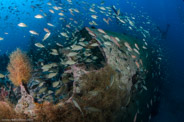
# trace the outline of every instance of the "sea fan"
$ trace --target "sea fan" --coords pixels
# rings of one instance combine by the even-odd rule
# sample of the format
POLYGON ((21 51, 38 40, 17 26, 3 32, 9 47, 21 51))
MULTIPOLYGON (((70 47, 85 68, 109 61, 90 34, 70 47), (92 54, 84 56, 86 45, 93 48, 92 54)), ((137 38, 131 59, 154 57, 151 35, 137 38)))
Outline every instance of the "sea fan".
POLYGON ((24 84, 28 83, 29 79, 30 81, 31 76, 31 72, 32 70, 31 65, 27 56, 19 49, 17 49, 17 50, 13 52, 10 56, 10 63, 8 64, 8 68, 7 68, 10 74, 9 73, 9 78, 14 84, 14 85, 18 86, 22 84, 22 83, 24 84))

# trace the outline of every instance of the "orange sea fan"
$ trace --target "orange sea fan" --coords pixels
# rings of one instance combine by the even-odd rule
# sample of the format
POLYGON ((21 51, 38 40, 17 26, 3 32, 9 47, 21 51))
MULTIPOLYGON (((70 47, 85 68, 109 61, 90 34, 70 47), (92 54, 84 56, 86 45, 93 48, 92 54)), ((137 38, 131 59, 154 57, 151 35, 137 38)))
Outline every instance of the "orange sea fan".
POLYGON ((23 83, 28 83, 29 79, 30 81, 31 76, 31 72, 32 70, 30 62, 27 56, 19 49, 17 49, 17 50, 13 52, 10 56, 10 63, 8 64, 8 68, 7 68, 10 74, 9 73, 9 78, 14 84, 14 85, 18 86, 22 84, 23 83))

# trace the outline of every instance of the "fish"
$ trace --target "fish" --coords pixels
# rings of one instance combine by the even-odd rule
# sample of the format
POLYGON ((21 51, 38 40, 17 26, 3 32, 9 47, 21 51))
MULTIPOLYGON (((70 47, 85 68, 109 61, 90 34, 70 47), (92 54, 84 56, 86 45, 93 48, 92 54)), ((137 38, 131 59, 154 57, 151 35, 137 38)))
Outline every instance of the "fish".
POLYGON ((77 51, 83 49, 83 47, 78 45, 74 45, 76 46, 73 46, 72 50, 77 51))
POLYGON ((46 74, 46 78, 50 79, 51 78, 55 77, 58 73, 51 73, 47 75, 46 74))
POLYGON ((133 50, 138 54, 140 55, 139 51, 138 50, 134 48, 133 50))
POLYGON ((109 20, 108 20, 104 18, 103 17, 103 21, 107 23, 109 26, 109 20))
POLYGON ((18 26, 21 27, 26 27, 28 26, 24 23, 19 23, 18 26))
POLYGON ((58 15, 63 16, 65 15, 62 13, 58 13, 58 15))
POLYGON ((69 61, 65 62, 65 64, 72 65, 76 63, 76 62, 72 60, 67 60, 69 61))
POLYGON ((94 43, 90 45, 90 46, 94 47, 99 46, 98 43, 94 43))
POLYGON ((4 75, 0 73, 0 78, 5 78, 5 75, 4 75))
POLYGON ((90 8, 89 11, 95 13, 96 11, 94 9, 90 8))
POLYGON ((55 55, 55 56, 59 55, 58 52, 50 52, 51 55, 55 55))
POLYGON ((38 33, 33 30, 30 30, 29 32, 34 35, 40 35, 38 33))
POLYGON ((135 42, 135 46, 139 51, 140 49, 136 43, 135 42))
POLYGON ((48 94, 50 94, 54 93, 54 92, 50 90, 49 89, 48 94))
POLYGON ((147 87, 143 85, 143 87, 142 85, 143 89, 145 89, 147 92, 147 87))
POLYGON ((134 60, 136 57, 135 55, 131 55, 131 56, 134 60))
POLYGON ((116 39, 114 37, 110 36, 111 40, 120 48, 120 46, 116 39))
POLYGON ((138 69, 139 67, 140 69, 140 66, 138 62, 136 61, 135 63, 138 69))
POLYGON ((56 13, 51 9, 48 11, 53 14, 56 13))
POLYGON ((96 15, 92 15, 90 16, 94 19, 97 19, 98 16, 96 15))
POLYGON ((39 14, 34 16, 34 17, 38 19, 44 18, 43 17, 43 16, 39 14))
POLYGON ((50 23, 47 23, 48 26, 54 27, 54 25, 50 23))
POLYGON ((41 82, 39 85, 39 87, 42 87, 45 83, 46 82, 41 82))
POLYGON ((73 9, 76 13, 80 13, 78 9, 73 9))
POLYGON ((133 122, 136 122, 137 118, 137 111, 136 114, 135 114, 133 122))
POLYGON ((132 51, 132 49, 128 43, 129 42, 125 42, 124 45, 129 49, 127 50, 132 51))
POLYGON ((51 6, 52 5, 49 1, 47 4, 47 5, 51 6))
POLYGON ((46 33, 50 33, 50 31, 46 28, 44 28, 44 30, 46 33))
POLYGON ((98 8, 105 11, 106 9, 104 7, 100 7, 98 8))
POLYGON ((103 43, 106 45, 111 46, 111 43, 106 41, 106 42, 103 43))
POLYGON ((60 83, 60 81, 57 81, 52 84, 52 85, 54 88, 58 86, 60 83))
POLYGON ((40 69, 44 70, 48 70, 47 71, 54 66, 52 64, 48 64, 41 67, 43 68, 40 69))
POLYGON ((57 90, 56 90, 55 94, 56 96, 61 94, 65 91, 66 87, 67 86, 63 85, 57 90))
POLYGON ((58 46, 62 47, 64 46, 58 43, 55 44, 58 46))
POLYGON ((45 88, 41 88, 38 93, 40 94, 46 91, 47 90, 46 86, 45 88))
POLYGON ((0 40, 4 40, 4 38, 0 37, 0 40))
POLYGON ((73 99, 72 100, 73 104, 74 102, 75 107, 79 109, 82 114, 83 114, 83 113, 78 103, 73 99))
POLYGON ((40 43, 35 43, 35 47, 36 46, 40 48, 45 48, 43 47, 45 46, 40 43))
POLYGON ((68 37, 67 33, 61 32, 60 34, 65 37, 68 38, 68 37))
POLYGON ((106 32, 105 31, 101 29, 96 29, 101 33, 106 34, 106 32))
POLYGON ((74 52, 70 52, 67 56, 72 57, 77 55, 79 53, 74 52))
POLYGON ((53 9, 57 11, 58 10, 60 9, 56 6, 53 6, 53 9))
POLYGON ((51 34, 50 32, 48 33, 46 33, 42 41, 46 40, 51 34))

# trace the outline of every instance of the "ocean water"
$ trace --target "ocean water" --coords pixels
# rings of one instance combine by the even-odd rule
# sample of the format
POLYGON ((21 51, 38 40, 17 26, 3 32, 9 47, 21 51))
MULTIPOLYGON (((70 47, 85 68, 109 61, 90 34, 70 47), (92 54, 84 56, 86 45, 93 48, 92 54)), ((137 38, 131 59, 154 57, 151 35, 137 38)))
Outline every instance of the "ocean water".
POLYGON ((90 121, 145 122, 184 122, 184 92, 183 88, 184 84, 184 20, 184 0, 111 0, 18 0, 0 0, 1 13, 0 18, 0 103, 0 117, 1 121, 11 121, 11 119, 29 121, 90 121), (8 109, 14 114, 7 116, 2 113, 8 109), (5 103, 12 104, 11 109, 4 107, 5 103))

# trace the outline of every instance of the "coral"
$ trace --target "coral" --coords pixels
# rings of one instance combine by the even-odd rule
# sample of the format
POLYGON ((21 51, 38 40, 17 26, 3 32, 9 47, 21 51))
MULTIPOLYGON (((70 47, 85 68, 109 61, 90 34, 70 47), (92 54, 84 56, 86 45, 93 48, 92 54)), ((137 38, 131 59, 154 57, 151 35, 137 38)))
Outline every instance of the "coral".
POLYGON ((26 119, 27 118, 26 115, 22 114, 19 114, 14 111, 14 106, 10 104, 10 103, 6 101, 7 102, 1 101, 0 102, 0 121, 12 121, 9 119, 17 119, 21 118, 22 119, 26 119))
POLYGON ((5 101, 3 100, 8 96, 8 92, 6 91, 4 87, 2 87, 0 91, 0 100, 1 100, 5 101))
POLYGON ((31 65, 27 56, 19 49, 17 49, 17 50, 13 52, 10 56, 10 63, 8 64, 8 68, 7 68, 10 73, 9 75, 9 79, 14 83, 14 85, 18 86, 22 84, 23 83, 27 83, 31 77, 31 72, 32 70, 31 65))
POLYGON ((72 103, 74 102, 65 102, 69 100, 62 100, 59 104, 55 105, 50 103, 44 103, 36 110, 37 116, 36 120, 39 121, 43 122, 56 121, 61 122, 59 121, 66 122, 91 122, 98 121, 96 122, 114 121, 116 116, 116 113, 119 112, 120 108, 126 104, 123 103, 127 103, 127 94, 128 92, 119 88, 119 79, 117 75, 117 72, 112 69, 111 67, 107 66, 103 68, 98 71, 93 71, 82 76, 81 79, 84 83, 82 87, 83 91, 81 96, 76 94, 73 97, 80 107, 82 111, 82 114, 81 111, 72 103), (112 80, 115 80, 113 84, 112 85, 112 80))

